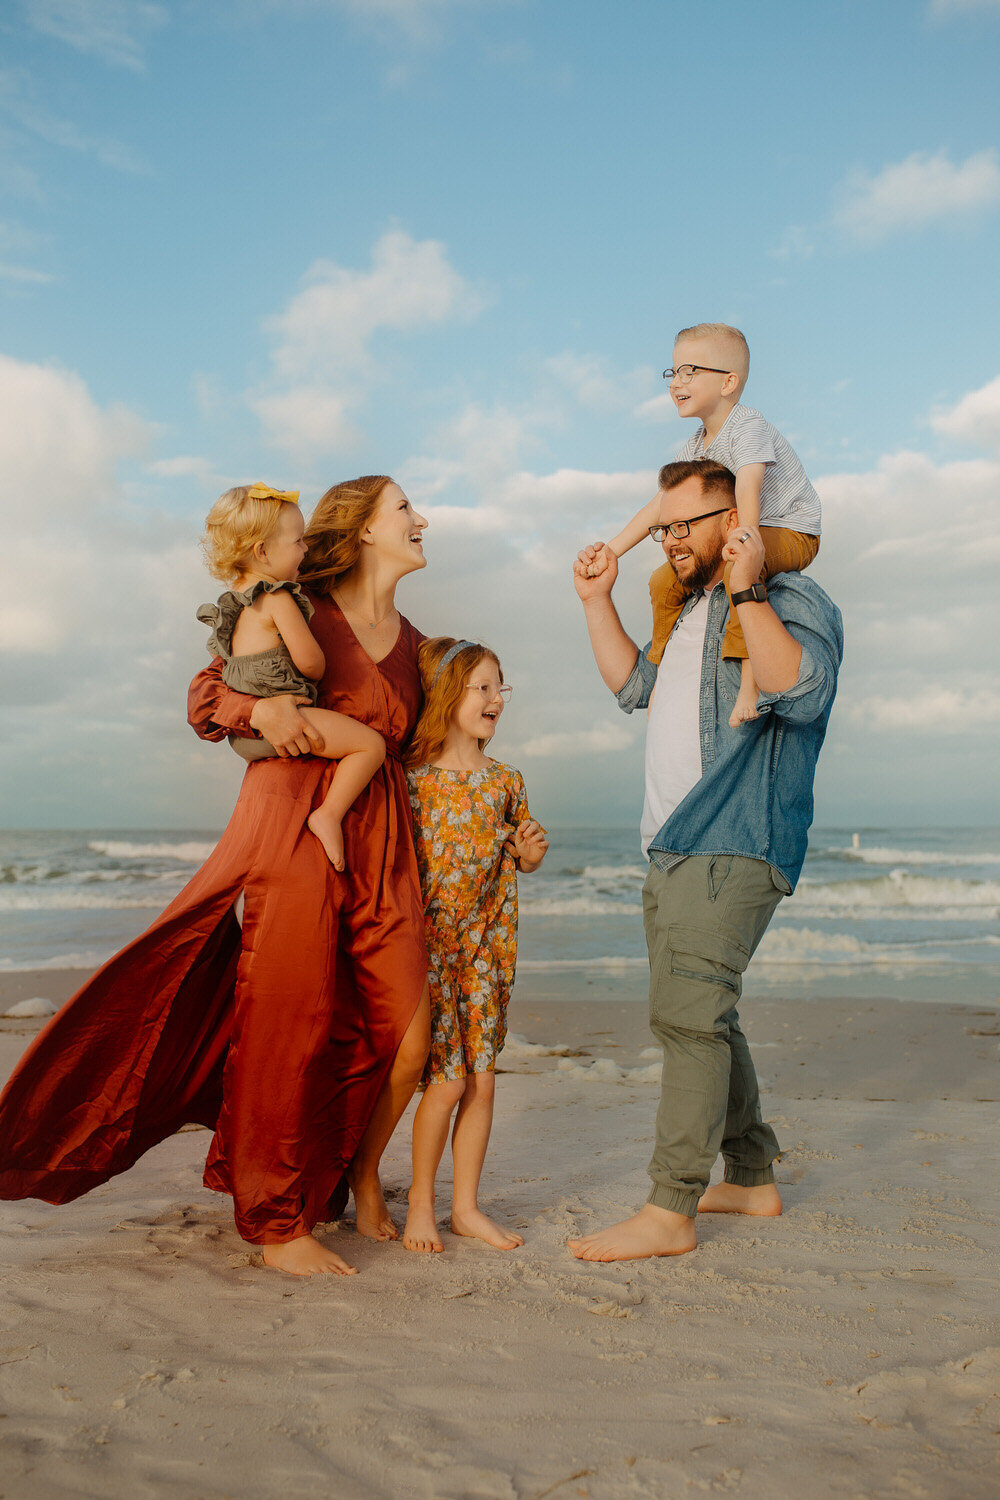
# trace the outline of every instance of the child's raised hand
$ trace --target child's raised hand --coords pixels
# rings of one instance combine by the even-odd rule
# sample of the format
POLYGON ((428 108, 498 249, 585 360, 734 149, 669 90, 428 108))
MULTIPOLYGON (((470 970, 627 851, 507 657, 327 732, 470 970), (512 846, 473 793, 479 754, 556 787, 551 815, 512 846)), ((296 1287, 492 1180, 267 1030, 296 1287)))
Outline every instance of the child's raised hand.
POLYGON ((604 543, 590 544, 580 551, 574 563, 574 583, 578 594, 583 601, 600 594, 609 593, 617 577, 618 567, 618 556, 604 543))
POLYGON ((523 872, 534 870, 540 865, 549 846, 545 830, 536 820, 523 820, 506 843, 517 859, 523 872))
POLYGON ((584 576, 588 578, 596 578, 605 572, 608 566, 608 550, 605 543, 597 543, 588 545, 580 550, 576 560, 582 565, 584 576))

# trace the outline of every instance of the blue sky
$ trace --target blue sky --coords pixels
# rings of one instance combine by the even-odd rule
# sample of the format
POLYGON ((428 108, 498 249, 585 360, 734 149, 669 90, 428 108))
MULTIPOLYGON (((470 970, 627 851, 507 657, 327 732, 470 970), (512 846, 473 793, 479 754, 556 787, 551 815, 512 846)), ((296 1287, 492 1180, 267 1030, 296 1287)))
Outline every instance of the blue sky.
MULTIPOLYGON (((677 327, 703 319, 736 322, 750 338, 753 366, 747 396, 793 441, 824 499, 824 543, 812 573, 845 609, 849 655, 818 786, 817 818, 831 824, 978 822, 992 806, 1000 698, 994 660, 1000 422, 995 240, 1000 217, 1000 127, 996 103, 1000 0, 852 0, 679 4, 671 0, 108 0, 10 0, 0 19, 0 444, 8 557, 0 656, 9 729, 0 752, 0 822, 12 825, 218 826, 230 808, 240 769, 224 748, 201 747, 183 724, 183 688, 205 649, 193 609, 213 592, 195 545, 203 513, 229 483, 260 477, 302 489, 304 508, 330 483, 358 472, 392 472, 430 518, 427 571, 404 585, 403 607, 422 628, 489 639, 517 688, 495 750, 522 767, 538 813, 552 822, 631 821, 638 812, 642 726, 618 714, 591 666, 568 568, 578 545, 613 531, 652 490, 653 473, 687 436, 659 381, 677 327)), ((625 561, 621 612, 644 639, 646 557, 625 561)))

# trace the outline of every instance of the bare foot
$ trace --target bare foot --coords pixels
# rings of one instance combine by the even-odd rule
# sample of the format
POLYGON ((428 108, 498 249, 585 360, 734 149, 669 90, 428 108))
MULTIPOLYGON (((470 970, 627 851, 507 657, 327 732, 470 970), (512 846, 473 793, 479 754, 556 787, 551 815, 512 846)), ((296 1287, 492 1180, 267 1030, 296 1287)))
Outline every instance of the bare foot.
POLYGON ((310 1233, 287 1242, 262 1246, 262 1257, 265 1265, 293 1275, 304 1276, 327 1273, 346 1275, 356 1274, 356 1269, 323 1245, 310 1233))
POLYGON ((343 835, 340 819, 321 806, 313 811, 307 819, 307 825, 312 833, 319 839, 333 867, 340 872, 345 868, 343 835))
POLYGON ((409 1209, 403 1235, 403 1246, 411 1251, 419 1253, 437 1253, 443 1251, 443 1245, 439 1236, 432 1207, 411 1205, 409 1209))
POLYGON ((394 1240, 399 1238, 399 1232, 388 1210, 379 1179, 354 1178, 348 1173, 348 1181, 355 1199, 357 1229, 360 1234, 378 1241, 394 1240))
POLYGON ((604 1230, 567 1242, 568 1247, 576 1258, 589 1261, 609 1261, 683 1254, 696 1249, 697 1241, 693 1218, 663 1209, 648 1202, 636 1215, 604 1230))
POLYGON ((748 689, 741 685, 735 705, 729 719, 730 727, 738 727, 759 717, 757 706, 757 688, 755 682, 748 689))
POLYGON ((739 1213, 756 1216, 779 1216, 782 1212, 782 1202, 778 1189, 773 1183, 752 1187, 746 1187, 722 1182, 708 1188, 698 1202, 698 1212, 739 1213))
POLYGON ((524 1241, 522 1236, 501 1226, 476 1208, 469 1212, 460 1215, 453 1209, 451 1217, 451 1231, 458 1236, 478 1238, 497 1249, 508 1250, 523 1246, 524 1241))

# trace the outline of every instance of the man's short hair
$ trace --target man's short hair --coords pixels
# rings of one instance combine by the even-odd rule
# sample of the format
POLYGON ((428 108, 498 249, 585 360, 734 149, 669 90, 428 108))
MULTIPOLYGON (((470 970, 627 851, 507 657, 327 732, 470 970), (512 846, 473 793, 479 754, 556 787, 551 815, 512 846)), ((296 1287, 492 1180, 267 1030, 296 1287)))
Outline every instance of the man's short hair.
POLYGON ((677 461, 665 464, 661 469, 658 476, 660 489, 668 491, 678 486, 690 478, 700 478, 703 494, 716 493, 723 495, 732 509, 736 507, 735 478, 729 469, 715 460, 702 458, 677 461))
POLYGON ((679 331, 675 338, 675 344, 683 339, 710 339, 719 347, 721 359, 739 378, 739 392, 741 393, 748 379, 750 367, 750 356, 748 343, 743 333, 736 327, 722 323, 700 323, 679 331))

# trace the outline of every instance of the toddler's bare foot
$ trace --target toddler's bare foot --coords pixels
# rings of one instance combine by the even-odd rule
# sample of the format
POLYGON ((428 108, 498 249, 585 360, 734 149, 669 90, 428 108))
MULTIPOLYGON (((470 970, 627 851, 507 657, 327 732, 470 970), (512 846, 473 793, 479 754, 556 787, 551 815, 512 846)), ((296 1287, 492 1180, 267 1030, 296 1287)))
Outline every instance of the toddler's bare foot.
POLYGON ((469 1212, 460 1214, 453 1210, 450 1220, 452 1232, 458 1236, 478 1238, 497 1249, 508 1250, 523 1246, 524 1241, 522 1236, 501 1226, 477 1208, 469 1212))
POLYGON ((778 1189, 773 1183, 752 1187, 746 1187, 722 1182, 708 1188, 698 1202, 698 1212, 739 1213, 756 1216, 779 1216, 782 1212, 782 1202, 778 1189))
POLYGON ((345 868, 343 835, 340 819, 333 814, 328 812, 321 806, 313 811, 307 819, 307 825, 312 833, 319 839, 333 867, 340 872, 345 868))
POLYGON ((310 1233, 287 1242, 262 1246, 262 1257, 265 1265, 293 1275, 304 1276, 327 1273, 346 1275, 356 1274, 356 1269, 323 1245, 310 1233))
POLYGON ((662 1209, 648 1202, 636 1215, 604 1230, 567 1242, 568 1247, 576 1258, 589 1261, 610 1261, 682 1254, 696 1249, 697 1241, 693 1218, 662 1209))
POLYGON ((399 1237, 399 1232, 388 1210, 378 1176, 371 1177, 361 1176, 356 1177, 348 1172, 348 1182, 355 1200, 357 1230, 360 1234, 378 1241, 394 1240, 399 1237))
POLYGON ((439 1236, 432 1206, 410 1204, 403 1235, 403 1246, 411 1251, 419 1253, 437 1253, 443 1251, 443 1245, 439 1236))
POLYGON ((751 687, 745 688, 741 685, 735 705, 729 719, 730 727, 738 727, 759 717, 757 706, 757 690, 755 682, 751 687))

